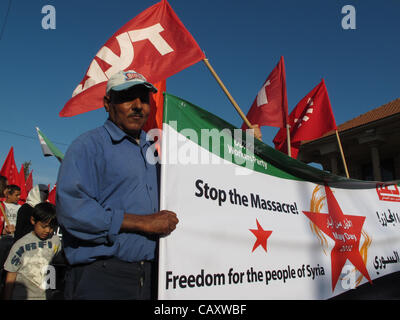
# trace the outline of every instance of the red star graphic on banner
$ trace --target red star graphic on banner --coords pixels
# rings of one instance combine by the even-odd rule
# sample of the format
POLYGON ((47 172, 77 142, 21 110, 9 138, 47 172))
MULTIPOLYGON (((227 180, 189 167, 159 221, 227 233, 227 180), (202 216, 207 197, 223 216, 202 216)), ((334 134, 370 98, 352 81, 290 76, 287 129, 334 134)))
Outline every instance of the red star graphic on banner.
POLYGON ((256 237, 257 239, 253 247, 252 252, 259 246, 261 245, 264 249, 266 253, 267 251, 267 240, 272 233, 272 231, 267 231, 262 228, 257 219, 256 218, 257 228, 258 229, 249 229, 256 237))
POLYGON ((332 292, 334 290, 343 267, 347 259, 372 283, 364 262, 359 251, 359 246, 362 228, 365 218, 361 216, 345 215, 342 211, 330 188, 325 185, 325 190, 329 214, 303 211, 304 214, 314 223, 328 236, 335 241, 335 245, 331 252, 332 286, 332 292))

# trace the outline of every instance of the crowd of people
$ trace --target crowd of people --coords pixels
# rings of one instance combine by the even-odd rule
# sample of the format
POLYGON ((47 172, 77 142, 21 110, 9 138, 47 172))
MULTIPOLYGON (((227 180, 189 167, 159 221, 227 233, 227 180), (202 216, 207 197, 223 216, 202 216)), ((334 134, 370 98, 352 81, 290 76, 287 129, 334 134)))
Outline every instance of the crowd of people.
POLYGON ((21 190, 19 186, 7 183, 7 177, 0 176, 0 263, 1 267, 0 279, 1 297, 6 300, 46 300, 62 296, 62 281, 58 281, 58 288, 48 286, 46 268, 50 265, 54 264, 58 266, 58 271, 62 273, 61 266, 66 267, 66 261, 62 254, 61 235, 57 230, 57 225, 55 205, 47 201, 49 192, 47 185, 35 185, 28 194, 26 201, 22 205, 20 200, 21 190))

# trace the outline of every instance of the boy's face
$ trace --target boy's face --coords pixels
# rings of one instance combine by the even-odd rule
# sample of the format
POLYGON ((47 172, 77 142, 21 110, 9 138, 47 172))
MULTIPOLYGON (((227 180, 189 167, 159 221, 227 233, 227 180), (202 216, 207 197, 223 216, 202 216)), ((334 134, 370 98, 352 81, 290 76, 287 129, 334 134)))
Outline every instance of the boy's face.
POLYGON ((6 202, 11 203, 17 204, 20 198, 21 192, 17 190, 13 192, 14 193, 8 192, 7 195, 6 202))
POLYGON ((36 222, 32 216, 31 218, 31 222, 34 227, 34 231, 37 236, 42 240, 45 240, 53 235, 54 228, 51 224, 51 222, 46 222, 38 221, 36 222))

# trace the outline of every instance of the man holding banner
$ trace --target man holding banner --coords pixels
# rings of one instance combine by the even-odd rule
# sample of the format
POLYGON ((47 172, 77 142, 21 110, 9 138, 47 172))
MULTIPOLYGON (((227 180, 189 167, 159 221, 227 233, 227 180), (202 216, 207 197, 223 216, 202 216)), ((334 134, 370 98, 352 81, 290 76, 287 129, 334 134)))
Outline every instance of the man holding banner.
POLYGON ((119 29, 100 49, 90 64, 89 68, 60 113, 61 117, 68 117, 104 107, 110 115, 104 126, 82 135, 69 147, 60 169, 57 185, 57 200, 58 218, 63 230, 66 257, 72 266, 66 276, 65 297, 72 299, 151 299, 151 270, 155 256, 156 236, 170 233, 174 230, 178 220, 175 213, 163 210, 159 213, 158 174, 156 165, 149 163, 145 157, 147 150, 152 146, 143 130, 150 111, 149 94, 158 90, 150 83, 161 83, 174 74, 203 59, 204 53, 179 19, 166 0, 162 0, 138 15, 119 29))
POLYGON ((57 211, 58 220, 63 230, 66 257, 71 266, 66 275, 65 295, 67 299, 150 299, 152 295, 152 271, 154 264, 157 236, 170 234, 175 228, 178 221, 175 213, 167 210, 159 211, 158 184, 158 168, 146 160, 147 149, 151 148, 151 143, 142 129, 150 112, 150 93, 158 90, 140 74, 130 70, 125 72, 121 71, 111 76, 107 83, 104 105, 109 117, 103 126, 83 134, 73 142, 66 153, 60 169, 57 184, 57 211))

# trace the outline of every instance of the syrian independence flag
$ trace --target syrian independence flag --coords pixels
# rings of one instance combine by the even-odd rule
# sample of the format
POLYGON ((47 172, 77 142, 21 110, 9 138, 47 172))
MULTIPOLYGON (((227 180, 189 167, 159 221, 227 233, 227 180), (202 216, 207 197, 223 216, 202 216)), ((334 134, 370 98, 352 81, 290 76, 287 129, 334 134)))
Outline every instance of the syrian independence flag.
MULTIPOLYGON (((286 84, 286 79, 284 61, 283 57, 281 57, 280 61, 270 74, 261 88, 258 93, 247 115, 247 118, 251 124, 257 124, 260 126, 272 126, 284 128, 286 127, 288 108, 286 84)), ((247 125, 243 122, 242 129, 247 129, 247 125)))
MULTIPOLYGON (((337 129, 326 87, 324 80, 323 80, 308 94, 299 102, 289 116, 290 133, 292 148, 292 157, 296 159, 298 153, 301 141, 313 140, 318 138, 329 131, 337 129)), ((280 129, 273 141, 276 149, 280 150, 282 152, 287 153, 286 129, 280 129)))
POLYGON ((128 70, 132 69, 144 75, 148 81, 154 84, 167 78, 205 58, 204 54, 194 39, 179 19, 166 0, 162 0, 144 11, 130 21, 117 31, 104 45, 98 52, 92 61, 84 77, 73 92, 72 97, 66 104, 59 114, 62 117, 68 117, 103 107, 103 101, 107 81, 112 75, 121 70, 128 70))
POLYGON ((9 152, 3 165, 0 171, 0 175, 4 176, 8 179, 8 184, 14 184, 19 186, 19 176, 18 169, 17 169, 14 157, 14 151, 13 147, 11 147, 9 152))
POLYGON ((45 157, 50 156, 55 156, 61 163, 64 156, 64 155, 48 138, 42 133, 38 127, 36 127, 36 129, 41 146, 43 154, 45 157))

